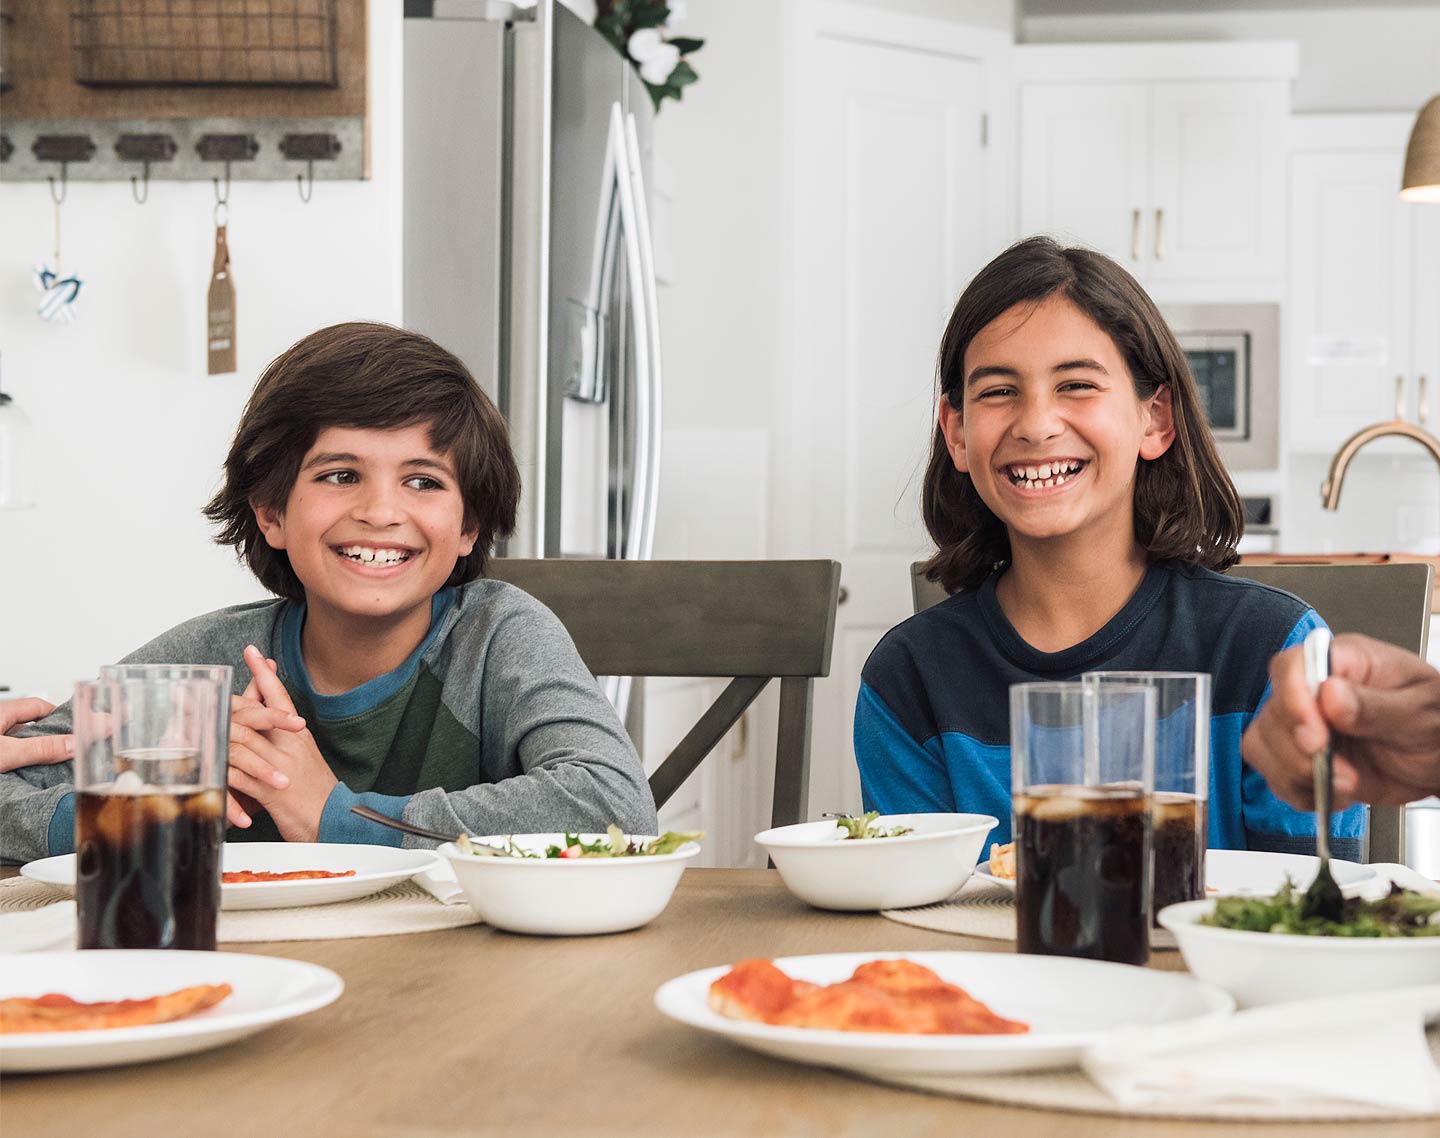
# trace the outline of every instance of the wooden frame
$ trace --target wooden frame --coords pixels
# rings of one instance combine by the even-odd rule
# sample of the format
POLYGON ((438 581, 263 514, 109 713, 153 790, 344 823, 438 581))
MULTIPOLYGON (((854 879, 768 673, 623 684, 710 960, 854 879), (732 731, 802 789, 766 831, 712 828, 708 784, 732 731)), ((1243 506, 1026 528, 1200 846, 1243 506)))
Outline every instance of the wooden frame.
POLYGON ((772 825, 804 821, 808 800, 810 733, 814 679, 829 674, 841 566, 835 561, 648 561, 547 559, 495 559, 490 564, 487 576, 514 584, 547 605, 565 625, 587 667, 596 675, 731 677, 731 682, 649 779, 657 805, 664 805, 773 678, 781 681, 772 825))

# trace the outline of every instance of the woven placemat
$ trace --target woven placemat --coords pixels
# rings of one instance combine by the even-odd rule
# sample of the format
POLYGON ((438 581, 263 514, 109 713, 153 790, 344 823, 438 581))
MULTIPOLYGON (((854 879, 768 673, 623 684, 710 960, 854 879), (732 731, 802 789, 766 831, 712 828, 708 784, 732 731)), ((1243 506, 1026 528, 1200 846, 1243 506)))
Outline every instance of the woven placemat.
MULTIPOLYGON (((898 923, 945 933, 1014 942, 1017 935, 1014 896, 1010 890, 976 875, 970 878, 957 894, 943 901, 913 908, 882 910, 881 915, 898 923)), ((1151 929, 1151 949, 1173 949, 1177 947, 1172 934, 1163 929, 1151 929)))
MULTIPOLYGON (((1334 1100, 1312 1100, 1279 1104, 1257 1101, 1127 1106, 1119 1104, 1078 1069, 1003 1075, 943 1076, 905 1075, 863 1076, 872 1080, 942 1095, 1002 1104, 1079 1113, 1173 1119, 1228 1121, 1352 1121, 1417 1120, 1440 1117, 1440 1111, 1423 1114, 1402 1112, 1372 1104, 1334 1100)), ((1425 1035, 1433 1059, 1440 1066, 1440 1026, 1432 1026, 1425 1035)))
MULTIPOLYGON (((220 911, 216 938, 222 943, 243 943, 337 939, 393 935, 439 930, 480 923, 479 915, 467 904, 443 904, 412 880, 405 880, 368 896, 334 904, 281 909, 220 911)), ((39 909, 56 902, 70 900, 70 893, 45 884, 18 877, 0 882, 0 916, 39 909)))

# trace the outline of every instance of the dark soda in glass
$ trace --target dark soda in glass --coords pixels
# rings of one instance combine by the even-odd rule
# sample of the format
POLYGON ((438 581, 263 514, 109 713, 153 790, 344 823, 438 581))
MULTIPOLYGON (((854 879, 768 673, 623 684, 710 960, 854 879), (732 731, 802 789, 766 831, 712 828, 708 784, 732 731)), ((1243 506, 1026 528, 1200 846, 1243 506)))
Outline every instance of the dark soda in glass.
POLYGON ((1204 801, 1193 795, 1174 792, 1158 792, 1154 795, 1152 812, 1154 893, 1152 920, 1157 928, 1159 911, 1170 904, 1203 899, 1205 895, 1205 870, 1204 859, 1207 835, 1207 821, 1204 801))
POLYGON ((224 791, 213 788, 145 785, 139 777, 122 775, 117 782, 76 792, 77 900, 80 948, 184 949, 209 950, 215 949, 224 820, 224 791))
POLYGON ((1014 797, 1017 882, 1017 939, 1019 952, 1067 956, 1144 965, 1149 951, 1147 905, 1149 890, 1150 815, 1148 798, 1139 787, 1035 786, 1014 797))

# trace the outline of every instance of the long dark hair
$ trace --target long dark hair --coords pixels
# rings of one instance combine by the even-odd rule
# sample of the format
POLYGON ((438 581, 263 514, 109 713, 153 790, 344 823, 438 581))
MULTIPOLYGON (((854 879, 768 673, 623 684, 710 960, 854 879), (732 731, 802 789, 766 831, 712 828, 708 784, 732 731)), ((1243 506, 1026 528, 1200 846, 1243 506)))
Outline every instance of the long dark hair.
MULTIPOLYGON (((1134 495, 1134 530, 1150 561, 1176 560, 1222 571, 1235 563, 1244 520, 1241 500, 1221 462, 1182 349, 1150 297, 1123 267, 1097 251, 1064 247, 1049 237, 1037 236, 1020 241, 995 258, 976 275, 957 301, 943 336, 938 363, 939 396, 963 414, 964 354, 977 333, 1013 306, 1063 295, 1095 322, 1118 347, 1132 378, 1138 399, 1147 400, 1168 385, 1176 438, 1158 459, 1138 462, 1134 495)), ((922 516, 938 550, 925 566, 925 574, 951 592, 978 587, 998 563, 1011 559, 1008 531, 979 496, 969 475, 957 470, 937 422, 922 490, 922 516)))
POLYGON ((494 540, 509 534, 515 526, 521 482, 503 417, 458 358, 421 334, 374 322, 351 322, 323 328, 301 339, 267 366, 244 409, 226 460, 224 482, 203 512, 220 527, 216 542, 233 546, 265 588, 282 597, 303 601, 305 592, 284 551, 269 547, 256 521, 251 502, 282 512, 298 475, 302 461, 322 430, 329 427, 391 429, 426 424, 433 449, 452 458, 464 504, 464 527, 479 531, 472 553, 458 559, 448 583, 460 585, 482 575, 494 540))

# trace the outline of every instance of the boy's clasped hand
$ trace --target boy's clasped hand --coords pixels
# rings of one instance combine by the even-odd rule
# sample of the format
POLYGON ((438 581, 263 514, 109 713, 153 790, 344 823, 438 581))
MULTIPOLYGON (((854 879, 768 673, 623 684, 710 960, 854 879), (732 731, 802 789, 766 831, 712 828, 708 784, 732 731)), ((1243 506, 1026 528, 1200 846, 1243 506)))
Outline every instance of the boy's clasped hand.
POLYGON ((325 804, 338 781, 321 754, 303 718, 296 714, 292 700, 279 678, 275 662, 264 657, 254 645, 245 647, 244 657, 253 677, 242 695, 232 697, 227 814, 229 823, 247 829, 252 823, 252 813, 259 807, 270 814, 285 841, 316 842, 325 804))

